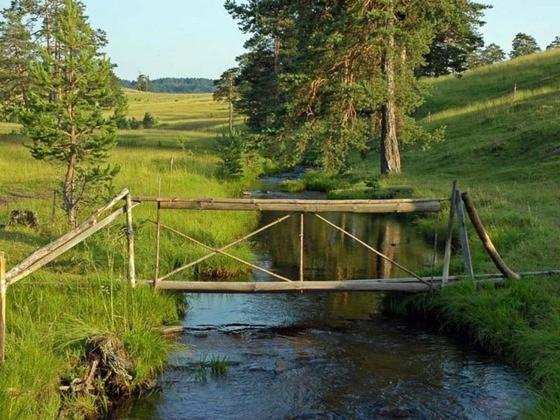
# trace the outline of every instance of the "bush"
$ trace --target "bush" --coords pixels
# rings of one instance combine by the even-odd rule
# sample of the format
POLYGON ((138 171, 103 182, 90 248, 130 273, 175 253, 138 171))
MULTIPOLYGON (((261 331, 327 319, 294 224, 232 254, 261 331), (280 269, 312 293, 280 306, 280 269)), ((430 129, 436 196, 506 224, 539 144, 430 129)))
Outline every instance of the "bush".
POLYGON ((154 127, 155 126, 157 121, 153 114, 149 112, 146 112, 143 119, 142 124, 145 129, 149 129, 154 127))
POLYGON ((240 137, 237 135, 224 135, 220 138, 218 138, 218 154, 221 160, 219 167, 219 171, 221 176, 228 179, 239 178, 243 175, 243 165, 242 161, 243 157, 243 144, 240 137))

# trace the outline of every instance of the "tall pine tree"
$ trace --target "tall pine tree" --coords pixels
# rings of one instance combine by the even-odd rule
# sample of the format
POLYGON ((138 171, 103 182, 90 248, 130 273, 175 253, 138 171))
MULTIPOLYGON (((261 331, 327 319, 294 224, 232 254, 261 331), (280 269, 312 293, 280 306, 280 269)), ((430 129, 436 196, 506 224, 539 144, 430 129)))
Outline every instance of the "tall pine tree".
POLYGON ((125 101, 113 71, 113 66, 101 51, 106 44, 105 34, 91 28, 84 13, 84 4, 74 0, 65 0, 54 9, 45 8, 43 31, 44 46, 31 68, 31 87, 29 91, 28 104, 22 115, 22 122, 27 133, 32 140, 31 153, 36 159, 54 161, 64 166, 62 185, 63 204, 70 223, 76 225, 79 207, 99 193, 100 189, 105 188, 116 173, 116 168, 106 164, 109 151, 116 142, 116 120, 122 113, 125 101))

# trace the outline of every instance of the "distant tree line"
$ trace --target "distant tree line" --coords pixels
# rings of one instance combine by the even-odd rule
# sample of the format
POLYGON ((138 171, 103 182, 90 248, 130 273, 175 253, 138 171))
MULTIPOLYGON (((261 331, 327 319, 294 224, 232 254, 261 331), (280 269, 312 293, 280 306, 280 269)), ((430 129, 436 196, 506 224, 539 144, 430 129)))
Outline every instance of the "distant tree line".
POLYGON ((120 81, 122 86, 126 88, 159 93, 212 93, 215 89, 213 80, 204 78, 162 78, 151 80, 146 75, 140 75, 138 79, 133 81, 121 79, 120 81))

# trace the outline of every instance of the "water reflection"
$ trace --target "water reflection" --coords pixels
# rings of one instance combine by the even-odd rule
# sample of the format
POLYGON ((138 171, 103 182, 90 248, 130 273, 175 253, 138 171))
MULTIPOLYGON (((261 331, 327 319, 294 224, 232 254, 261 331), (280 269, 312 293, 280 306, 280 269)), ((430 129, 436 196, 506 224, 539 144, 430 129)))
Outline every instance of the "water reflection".
MULTIPOLYGON (((313 215, 305 215, 304 253, 305 278, 311 281, 401 277, 406 275, 392 264, 372 252, 341 232, 331 227, 313 215)), ((424 269, 430 258, 430 247, 415 234, 410 219, 403 217, 378 216, 359 214, 334 213, 323 216, 360 239, 366 242, 385 255, 412 269, 424 269)), ((299 262, 299 217, 294 217, 269 231, 264 231, 260 251, 278 272, 288 273, 293 278, 298 278, 299 262)), ((261 224, 270 223, 283 214, 277 213, 265 213, 261 224)))

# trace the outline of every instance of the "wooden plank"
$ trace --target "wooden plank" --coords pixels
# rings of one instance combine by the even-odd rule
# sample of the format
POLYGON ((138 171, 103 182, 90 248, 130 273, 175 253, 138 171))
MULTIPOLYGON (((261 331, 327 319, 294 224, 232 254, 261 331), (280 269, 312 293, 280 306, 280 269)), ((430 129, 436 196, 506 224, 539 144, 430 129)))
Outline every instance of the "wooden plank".
POLYGON ((455 202, 457 214, 459 225, 459 230, 460 240, 463 258, 466 272, 471 279, 474 279, 474 272, 473 268, 467 229, 465 222, 464 205, 462 200, 460 191, 457 190, 455 196, 455 202))
POLYGON ((213 210, 232 211, 279 211, 313 213, 332 213, 336 212, 353 213, 403 213, 426 212, 438 212, 441 208, 441 201, 404 202, 396 203, 346 203, 334 201, 328 201, 323 203, 303 202, 298 203, 282 202, 270 202, 267 200, 256 202, 249 200, 245 202, 226 202, 211 200, 192 200, 194 201, 170 202, 161 202, 162 208, 167 209, 213 210))
POLYGON ((514 279, 520 279, 519 275, 509 268, 497 251, 484 226, 477 212, 473 202, 468 193, 465 192, 461 195, 470 219, 478 235, 482 242, 485 249, 500 272, 504 274, 507 278, 514 279))
MULTIPOLYGON (((487 282, 498 283, 503 281, 505 277, 503 273, 491 273, 487 274, 475 274, 475 282, 482 284, 487 282)), ((353 280, 351 281, 358 282, 397 283, 420 283, 416 278, 411 277, 410 278, 370 279, 353 280)), ((523 277, 554 276, 560 276, 560 270, 548 270, 544 271, 521 272, 517 274, 523 277)), ((463 275, 457 276, 449 276, 448 278, 449 284, 457 284, 469 278, 463 275)), ((442 282, 443 278, 441 275, 436 277, 423 277, 423 279, 436 285, 442 282)), ((137 280, 137 283, 142 286, 153 286, 153 280, 137 280)), ((162 285, 176 283, 190 283, 190 281, 161 282, 162 285)), ((233 282, 214 282, 214 284, 218 284, 225 283, 230 284, 233 282)), ((209 284, 209 282, 191 282, 194 283, 204 283, 209 284)), ((172 285, 169 290, 173 287, 180 288, 177 284, 177 286, 172 285)))
POLYGON ((5 363, 6 336, 6 300, 7 288, 5 266, 6 268, 5 254, 2 252, 0 252, 0 363, 5 363))
POLYGON ((452 186, 452 190, 450 198, 450 210, 449 214, 447 234, 445 246, 444 257, 443 276, 442 287, 446 286, 449 275, 450 265, 452 246, 453 228, 455 207, 455 201, 456 187, 457 181, 453 181, 452 186))
POLYGON ((441 208, 441 200, 410 199, 396 200, 272 200, 250 199, 193 199, 187 200, 158 201, 163 209, 219 210, 224 211, 275 211, 298 212, 312 212, 316 213, 331 212, 372 213, 400 213, 423 212, 438 212, 441 208))
POLYGON ((126 213, 126 208, 122 207, 100 221, 84 230, 66 242, 62 245, 46 254, 40 259, 36 261, 23 270, 19 270, 16 275, 10 276, 10 272, 6 274, 7 282, 8 286, 12 285, 27 276, 38 270, 59 256, 66 252, 92 235, 107 226, 114 221, 121 215, 126 213))
POLYGON ((128 194, 128 190, 125 189, 115 197, 111 202, 99 209, 84 222, 78 226, 45 246, 37 250, 16 266, 7 272, 6 276, 8 280, 18 277, 20 273, 26 271, 31 266, 35 264, 47 255, 86 230, 97 223, 97 219, 105 212, 113 207, 128 194))
POLYGON ((133 222, 133 214, 132 210, 133 206, 130 193, 126 197, 127 230, 128 257, 128 279, 131 286, 134 287, 136 286, 135 253, 134 233, 133 222))
POLYGON ((430 290, 429 286, 417 281, 413 282, 367 281, 368 280, 354 281, 351 280, 347 281, 323 281, 285 282, 256 282, 252 283, 234 282, 192 282, 168 281, 159 283, 157 287, 159 290, 178 291, 186 293, 276 293, 317 292, 380 291, 423 292, 430 290))

